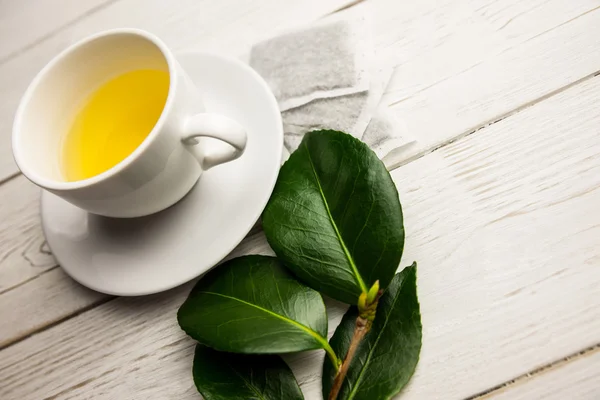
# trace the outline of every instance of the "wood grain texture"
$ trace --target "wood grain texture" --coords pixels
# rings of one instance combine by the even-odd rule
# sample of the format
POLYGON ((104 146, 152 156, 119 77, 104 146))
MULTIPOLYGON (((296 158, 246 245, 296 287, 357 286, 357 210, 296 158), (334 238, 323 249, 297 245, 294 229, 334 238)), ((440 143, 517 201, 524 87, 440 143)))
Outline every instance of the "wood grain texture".
POLYGON ((375 0, 375 41, 380 49, 395 67, 395 73, 386 97, 392 102, 404 100, 417 93, 467 71, 486 61, 575 19, 600 5, 599 0, 583 0, 575 3, 561 0, 530 0, 526 2, 515 0, 474 0, 466 1, 444 0, 424 0, 417 2, 396 2, 392 0, 375 0))
POLYGON ((3 0, 0 4, 0 65, 20 53, 28 50, 49 37, 57 34, 60 30, 64 29, 78 20, 92 14, 106 5, 119 0, 56 0, 52 1, 40 0, 21 0, 17 1, 3 0))
POLYGON ((74 314, 106 301, 111 297, 86 288, 74 281, 59 268, 53 268, 42 273, 16 289, 5 292, 1 297, 0 306, 0 348, 10 345, 16 341, 74 314))
POLYGON ((1 200, 0 217, 0 295, 11 288, 34 278, 48 269, 54 267, 56 263, 44 239, 41 227, 39 213, 39 199, 40 189, 21 176, 11 180, 0 186, 0 196, 1 200))
MULTIPOLYGON (((594 50, 600 46, 600 36, 589 34, 600 25, 600 1, 595 1, 588 4, 592 8, 582 14, 515 45, 507 48, 498 54, 483 58, 464 70, 429 87, 424 88, 409 97, 397 89, 399 80, 410 80, 412 75, 410 70, 401 75, 397 68, 396 76, 383 100, 392 106, 393 112, 404 121, 408 129, 417 140, 417 144, 410 149, 392 153, 386 157, 394 165, 435 148, 470 133, 511 113, 528 106, 551 94, 600 71, 600 52, 594 50)), ((445 65, 444 60, 430 60, 435 65, 445 65)), ((454 54, 450 46, 451 56, 460 58, 460 53, 454 54)), ((523 6, 529 3, 521 2, 523 6)))
POLYGON ((0 208, 0 297, 0 348, 5 346, 35 331, 100 302, 108 297, 83 287, 70 279, 59 269, 44 238, 39 213, 39 199, 40 189, 20 175, 0 186, 0 197, 2 201, 0 208))
MULTIPOLYGON (((574 24, 580 16, 600 5, 600 0, 538 0, 527 2, 512 0, 424 0, 416 2, 399 2, 395 0, 371 0, 374 13, 373 29, 376 48, 395 68, 395 74, 385 100, 389 104, 411 98, 410 102, 395 107, 398 116, 405 119, 419 142, 407 152, 391 154, 389 158, 395 165, 440 143, 444 142, 509 110, 520 107, 538 96, 566 85, 598 69, 598 52, 589 51, 599 45, 600 35, 588 34, 600 24, 598 15, 584 26, 574 24), (447 129, 432 124, 443 117, 453 122, 447 129), (440 118, 431 119, 428 113, 436 113, 440 118)), ((179 0, 170 2, 137 0, 120 0, 69 26, 52 37, 0 66, 0 165, 0 179, 15 173, 17 168, 9 154, 10 127, 20 97, 35 74, 58 52, 74 42, 92 33, 113 27, 132 26, 149 30, 160 36, 174 50, 198 49, 216 51, 236 56, 246 53, 257 40, 310 21, 353 2, 349 0, 311 0, 302 2, 273 0, 251 1, 242 0, 212 1, 179 0)))
MULTIPOLYGON (((600 214, 596 213, 600 198, 600 107, 600 77, 591 79, 392 172, 404 205, 407 245, 403 264, 419 260, 418 282, 424 330, 423 352, 415 376, 400 397, 404 399, 463 399, 600 342, 600 214)), ((115 299, 4 349, 0 355, 0 398, 16 399, 59 398, 197 398, 191 379, 193 344, 177 327, 174 313, 190 289, 189 285, 155 296, 115 299)), ((320 399, 320 352, 308 352, 288 358, 301 383, 307 399, 320 399)), ((336 325, 344 308, 330 302, 330 331, 336 325)), ((269 249, 258 234, 255 242, 240 251, 269 249)))
POLYGON ((529 400, 533 399, 556 400, 572 399, 583 400, 597 400, 600 396, 600 348, 596 348, 590 352, 561 363, 528 377, 518 380, 510 385, 477 399, 480 400, 529 400))

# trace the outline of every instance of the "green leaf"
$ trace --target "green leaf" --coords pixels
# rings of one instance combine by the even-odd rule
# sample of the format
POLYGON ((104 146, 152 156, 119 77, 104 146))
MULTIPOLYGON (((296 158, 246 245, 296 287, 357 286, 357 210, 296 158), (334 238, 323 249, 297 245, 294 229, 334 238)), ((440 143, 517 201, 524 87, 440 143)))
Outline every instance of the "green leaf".
POLYGON ((262 216, 263 227, 269 243, 279 258, 302 280, 315 289, 343 302, 356 305, 360 293, 365 292, 379 279, 382 290, 387 287, 399 265, 404 243, 403 217, 396 187, 384 165, 364 143, 345 133, 334 131, 316 131, 306 134, 299 148, 290 157, 281 170, 274 191, 262 216))
POLYGON ((256 255, 237 258, 229 261, 209 272, 196 285, 178 312, 178 320, 181 327, 189 336, 202 343, 217 350, 240 353, 282 353, 323 348, 330 350, 326 339, 327 329, 327 319, 325 306, 319 293, 300 283, 284 268, 276 258, 256 255))
MULTIPOLYGON (((421 347, 422 329, 419 304, 416 287, 416 262, 396 275, 384 295, 380 298, 376 316, 371 329, 360 344, 352 361, 338 397, 339 400, 357 400, 390 399, 404 387, 414 372, 418 361, 421 347)), ((337 354, 346 354, 352 337, 358 313, 356 307, 351 307, 345 315, 330 341, 331 346, 337 354)), ((324 399, 329 394, 337 371, 326 358, 323 369, 323 387, 324 399)))
POLYGON ((198 343, 195 353, 193 367, 193 376, 196 387, 205 400, 300 400, 304 398, 298 384, 289 368, 279 356, 271 355, 245 355, 219 352, 198 343))

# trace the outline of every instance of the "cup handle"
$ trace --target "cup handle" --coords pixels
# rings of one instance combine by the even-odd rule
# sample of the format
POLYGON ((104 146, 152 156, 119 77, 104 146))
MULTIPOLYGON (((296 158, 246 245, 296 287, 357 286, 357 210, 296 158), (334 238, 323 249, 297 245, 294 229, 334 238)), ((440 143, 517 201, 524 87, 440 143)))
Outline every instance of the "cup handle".
POLYGON ((227 117, 216 114, 201 113, 190 117, 184 124, 182 141, 185 146, 192 146, 198 144, 196 138, 201 137, 208 137, 220 140, 229 144, 232 148, 220 151, 208 152, 199 160, 204 171, 217 165, 234 160, 241 156, 245 149, 247 141, 247 134, 245 129, 237 122, 227 117))

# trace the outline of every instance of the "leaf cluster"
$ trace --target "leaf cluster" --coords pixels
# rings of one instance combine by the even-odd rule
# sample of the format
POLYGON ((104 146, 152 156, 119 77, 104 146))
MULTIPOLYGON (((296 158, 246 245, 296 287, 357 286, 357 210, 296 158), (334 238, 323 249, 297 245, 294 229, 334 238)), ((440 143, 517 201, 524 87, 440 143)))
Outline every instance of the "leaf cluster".
POLYGON ((277 257, 252 255, 230 260, 207 274, 196 285, 178 312, 178 321, 183 330, 198 342, 194 359, 193 376, 199 392, 208 400, 235 399, 303 399, 302 394, 291 371, 277 354, 322 349, 327 353, 323 367, 323 396, 332 399, 388 399, 398 393, 411 377, 417 365, 421 344, 421 321, 416 286, 416 263, 396 274, 403 251, 405 236, 402 211, 396 188, 385 166, 365 144, 345 133, 333 131, 315 131, 306 134, 299 148, 282 167, 273 193, 262 215, 262 223, 267 238, 277 257), (351 305, 331 339, 327 340, 328 319, 321 293, 351 305))

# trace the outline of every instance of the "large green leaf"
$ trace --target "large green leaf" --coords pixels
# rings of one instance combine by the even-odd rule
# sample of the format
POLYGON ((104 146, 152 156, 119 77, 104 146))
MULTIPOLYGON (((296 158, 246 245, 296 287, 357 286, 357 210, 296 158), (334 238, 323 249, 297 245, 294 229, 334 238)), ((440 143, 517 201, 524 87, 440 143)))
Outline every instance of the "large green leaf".
MULTIPOLYGON (((400 391, 410 379, 416 367, 421 347, 422 329, 419 304, 416 287, 416 263, 396 275, 384 295, 380 298, 376 316, 371 329, 363 339, 352 361, 338 397, 339 400, 360 400, 389 399, 400 391)), ((330 341, 332 348, 339 354, 346 354, 353 334, 356 319, 358 315, 356 307, 351 307, 345 315, 330 341)), ((323 370, 323 392, 326 399, 332 386, 336 372, 329 361, 325 360, 323 370)))
POLYGON ((300 283, 284 268, 276 258, 255 255, 237 258, 229 261, 211 271, 197 283, 178 312, 178 321, 183 330, 194 339, 217 350, 240 353, 281 353, 330 347, 326 341, 327 327, 327 318, 324 303, 319 293, 300 283))
POLYGON ((404 243, 403 217, 396 187, 384 165, 365 144, 345 133, 333 131, 316 131, 306 134, 299 148, 290 157, 281 170, 274 191, 262 216, 263 227, 270 245, 278 256, 296 275, 313 288, 345 303, 356 304, 360 294, 367 291, 378 279, 382 288, 387 287, 399 265, 404 243))
POLYGON ((195 352, 193 368, 193 376, 196 387, 205 400, 303 400, 303 395, 290 369, 280 357, 275 355, 244 355, 220 352, 198 344, 195 352))

